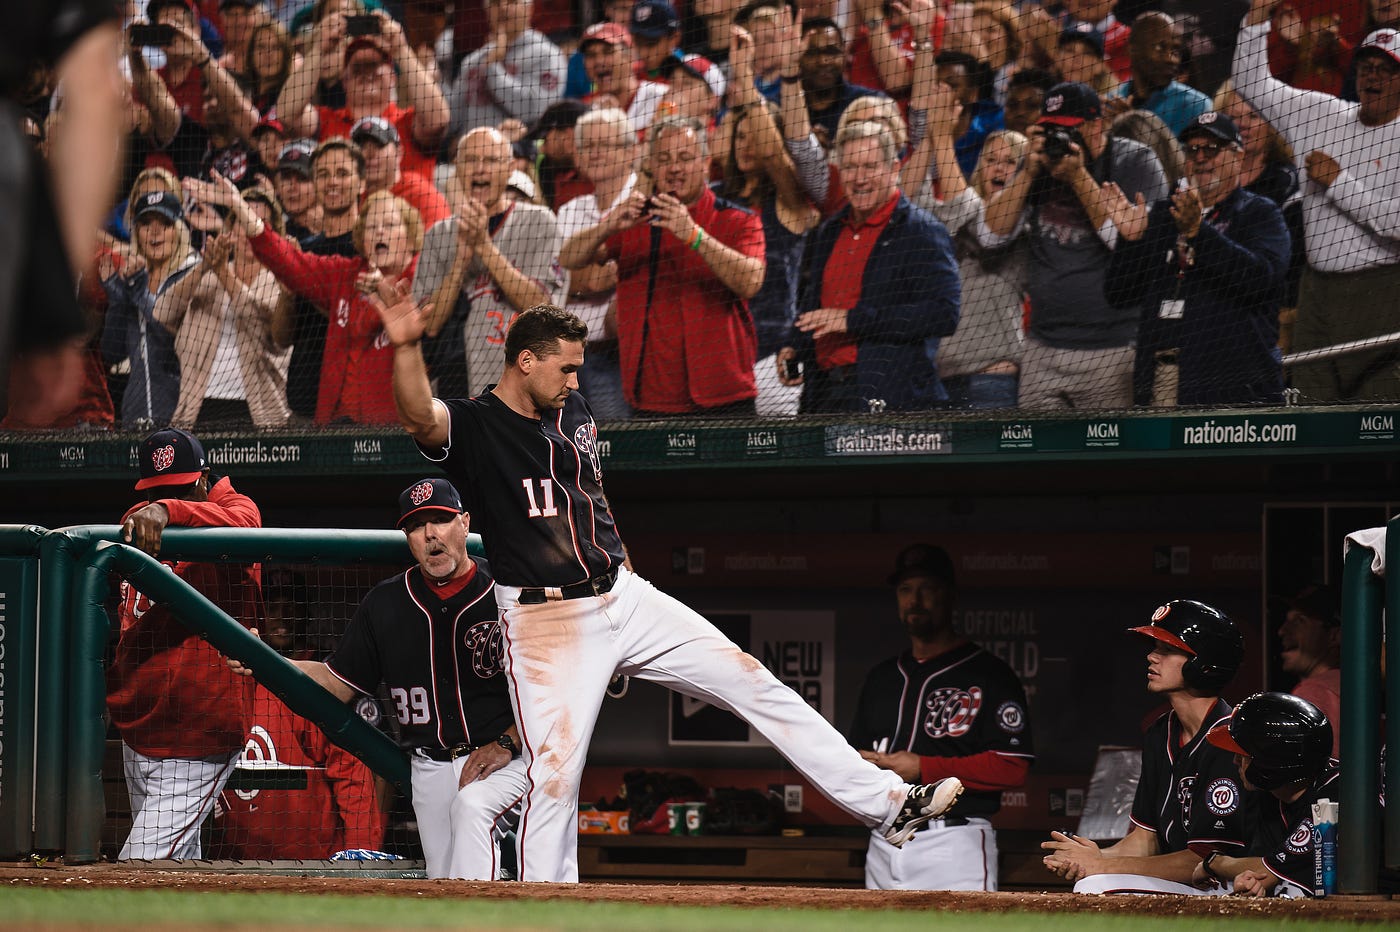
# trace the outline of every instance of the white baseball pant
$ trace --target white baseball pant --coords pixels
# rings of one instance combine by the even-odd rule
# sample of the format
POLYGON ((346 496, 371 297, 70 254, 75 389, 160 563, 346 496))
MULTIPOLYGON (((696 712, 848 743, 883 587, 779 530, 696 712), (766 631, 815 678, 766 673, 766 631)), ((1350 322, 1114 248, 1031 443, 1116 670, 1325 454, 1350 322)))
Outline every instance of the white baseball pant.
POLYGON ((465 756, 449 762, 433 761, 417 755, 410 755, 413 806, 426 862, 427 878, 434 879, 498 880, 501 864, 496 822, 518 805, 525 792, 525 763, 518 757, 499 770, 459 788, 460 773, 467 760, 465 756))
POLYGON ((519 605, 519 589, 496 584, 504 634, 506 670, 527 766, 529 789, 516 837, 522 881, 577 882, 577 795, 591 737, 608 682, 616 672, 657 683, 739 715, 768 739, 809 782, 867 827, 885 829, 898 814, 909 788, 897 775, 866 762, 822 716, 753 657, 742 651, 701 615, 623 568, 613 589, 603 596, 519 605))
POLYGON ((215 800, 223 790, 241 755, 241 748, 226 756, 196 759, 148 757, 123 743, 123 767, 133 820, 131 831, 119 854, 121 860, 202 859, 201 826, 213 809, 215 800))
MULTIPOLYGON (((1075 884, 1072 892, 1086 894, 1171 895, 1194 896, 1221 896, 1233 894, 1233 884, 1221 885, 1205 890, 1189 885, 1150 876, 1127 874, 1099 874, 1083 878, 1075 884)), ((1282 881, 1276 886, 1272 895, 1279 898, 1302 898, 1309 894, 1290 882, 1282 881)))
POLYGON ((966 825, 947 825, 941 820, 934 820, 899 848, 888 843, 879 832, 873 832, 868 848, 865 869, 865 884, 868 889, 945 890, 974 890, 997 891, 998 855, 994 829, 986 819, 971 818, 966 825))

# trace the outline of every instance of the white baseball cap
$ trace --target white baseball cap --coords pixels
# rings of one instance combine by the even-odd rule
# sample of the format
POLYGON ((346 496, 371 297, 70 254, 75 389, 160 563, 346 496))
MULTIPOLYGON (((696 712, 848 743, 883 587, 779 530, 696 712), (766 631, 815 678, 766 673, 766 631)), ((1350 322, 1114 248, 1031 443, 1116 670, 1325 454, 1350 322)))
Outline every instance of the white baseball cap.
POLYGON ((1371 32, 1356 50, 1357 55, 1365 51, 1374 49, 1388 56, 1391 60, 1400 66, 1400 31, 1390 28, 1383 28, 1371 32))

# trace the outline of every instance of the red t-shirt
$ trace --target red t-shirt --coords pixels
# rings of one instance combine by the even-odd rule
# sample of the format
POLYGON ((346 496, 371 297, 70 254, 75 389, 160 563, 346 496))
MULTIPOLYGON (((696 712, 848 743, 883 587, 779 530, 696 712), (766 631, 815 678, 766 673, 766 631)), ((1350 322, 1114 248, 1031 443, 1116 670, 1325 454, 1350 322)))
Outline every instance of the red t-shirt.
MULTIPOLYGON (((392 102, 379 115, 395 126, 400 137, 403 154, 401 168, 403 172, 416 172, 431 181, 435 165, 434 154, 422 152, 413 136, 414 108, 402 109, 392 102)), ((333 109, 321 106, 316 108, 318 115, 318 142, 338 136, 349 139, 353 127, 357 120, 347 108, 333 109)))
MULTIPOLYGON (((666 413, 687 413, 755 398, 757 391, 753 373, 757 342, 748 303, 726 288, 697 251, 669 232, 644 222, 611 237, 605 246, 618 263, 617 319, 624 393, 633 408, 666 413), (651 278, 653 229, 659 234, 650 303, 647 296, 651 278)), ((707 187, 689 211, 706 235, 747 257, 765 258, 765 243, 760 216, 732 206, 719 209, 714 195, 707 187)))
MULTIPOLYGON (((862 223, 854 224, 852 215, 848 214, 823 273, 820 307, 851 309, 860 301, 865 266, 879 237, 895 209, 900 195, 896 194, 862 223)), ((848 332, 819 336, 815 342, 818 365, 823 369, 856 364, 858 355, 857 342, 848 332)))
POLYGON ((204 88, 201 69, 195 65, 189 68, 182 82, 177 85, 171 83, 169 76, 169 66, 164 66, 158 71, 169 92, 185 118, 192 119, 198 123, 203 123, 204 88))
POLYGON ((264 686, 257 684, 253 704, 252 725, 243 756, 259 762, 305 768, 306 787, 294 789, 225 790, 220 799, 221 809, 214 821, 213 857, 233 859, 325 859, 341 850, 359 848, 375 850, 382 848, 385 816, 378 804, 371 770, 353 755, 331 743, 321 729, 294 712, 264 686))

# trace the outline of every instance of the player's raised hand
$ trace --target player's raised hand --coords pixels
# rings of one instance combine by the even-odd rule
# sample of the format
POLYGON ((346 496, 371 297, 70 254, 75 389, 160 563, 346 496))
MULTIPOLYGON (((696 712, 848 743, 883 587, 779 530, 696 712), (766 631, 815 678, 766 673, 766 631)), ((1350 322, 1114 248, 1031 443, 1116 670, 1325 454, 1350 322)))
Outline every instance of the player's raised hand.
POLYGON ((169 522, 169 514, 165 506, 156 501, 145 506, 128 517, 122 526, 122 540, 153 556, 159 556, 162 532, 169 522))
POLYGON ((393 283, 392 302, 386 300, 379 289, 366 298, 379 314, 386 335, 395 347, 416 345, 424 335, 427 317, 432 308, 431 304, 419 305, 412 296, 411 287, 407 282, 400 280, 393 283))

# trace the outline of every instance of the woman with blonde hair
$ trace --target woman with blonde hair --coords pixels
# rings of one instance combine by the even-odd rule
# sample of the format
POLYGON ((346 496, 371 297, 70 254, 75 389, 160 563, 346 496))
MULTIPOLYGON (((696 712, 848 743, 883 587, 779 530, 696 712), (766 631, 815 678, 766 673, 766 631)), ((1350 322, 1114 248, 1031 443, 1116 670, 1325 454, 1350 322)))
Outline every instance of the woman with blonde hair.
POLYGON ((170 423, 180 392, 181 370, 175 346, 175 334, 153 316, 157 299, 198 266, 199 258, 191 251, 189 230, 185 222, 179 196, 161 188, 138 195, 134 186, 128 211, 132 224, 132 243, 137 261, 124 263, 120 274, 110 253, 104 253, 99 262, 99 276, 109 301, 100 345, 105 365, 114 370, 129 364, 129 377, 122 398, 120 419, 123 426, 146 429, 151 425, 170 423))
POLYGON ((186 178, 186 188, 196 200, 230 208, 233 218, 247 234, 253 255, 291 292, 306 299, 329 318, 315 417, 317 423, 389 424, 398 421, 391 389, 393 349, 385 334, 371 295, 390 295, 398 287, 411 287, 425 234, 419 212, 402 199, 382 190, 367 197, 352 235, 357 256, 315 255, 304 252, 262 220, 228 180, 215 173, 213 184, 186 178))

